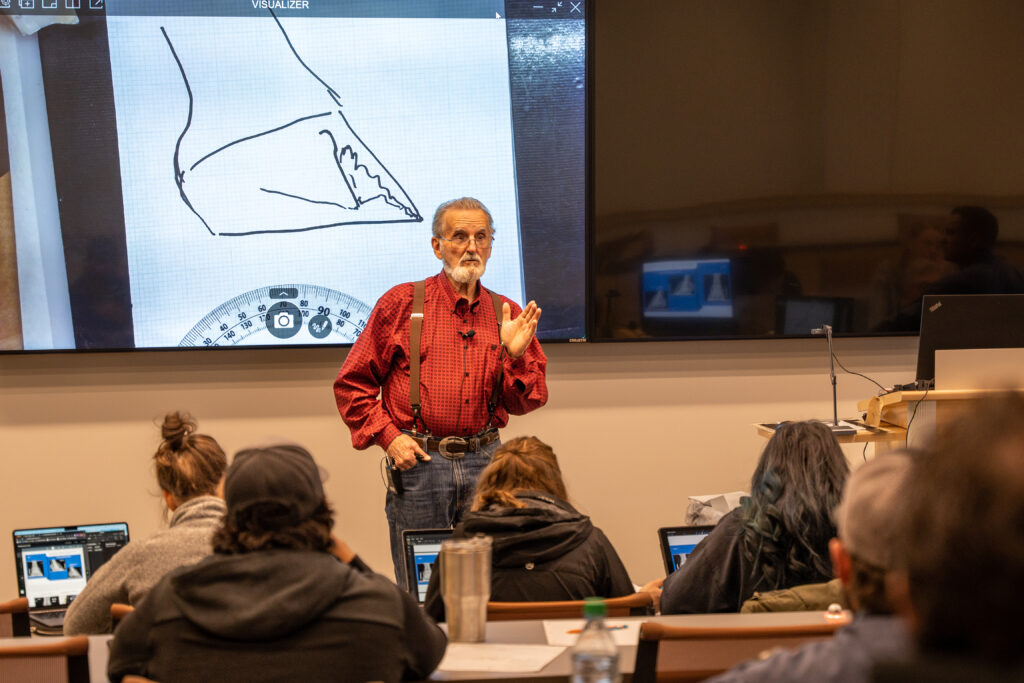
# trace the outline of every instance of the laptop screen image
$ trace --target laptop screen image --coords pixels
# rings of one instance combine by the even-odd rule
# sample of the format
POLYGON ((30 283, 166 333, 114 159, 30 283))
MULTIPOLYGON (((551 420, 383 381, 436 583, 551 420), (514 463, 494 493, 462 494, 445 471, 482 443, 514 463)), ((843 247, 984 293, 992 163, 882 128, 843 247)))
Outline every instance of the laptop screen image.
POLYGON ((409 590, 419 603, 423 604, 432 571, 432 566, 440 550, 442 541, 451 537, 453 530, 449 529, 413 529, 403 531, 403 543, 407 584, 409 590))
POLYGON ((658 530, 659 542, 665 567, 666 574, 670 574, 684 564, 689 554, 715 527, 711 526, 689 526, 663 527, 658 530))
POLYGON ((19 596, 28 598, 29 610, 66 608, 83 589, 87 580, 129 540, 128 525, 122 522, 116 523, 14 530, 13 537, 19 596))

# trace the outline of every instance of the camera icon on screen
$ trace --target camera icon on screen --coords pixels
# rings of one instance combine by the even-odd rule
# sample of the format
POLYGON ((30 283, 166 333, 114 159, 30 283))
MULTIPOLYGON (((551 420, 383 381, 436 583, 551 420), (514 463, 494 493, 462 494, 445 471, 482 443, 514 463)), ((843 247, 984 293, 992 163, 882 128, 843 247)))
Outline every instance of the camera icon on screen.
POLYGON ((279 311, 273 315, 273 323, 274 327, 281 329, 293 327, 294 323, 294 316, 289 311, 279 311))

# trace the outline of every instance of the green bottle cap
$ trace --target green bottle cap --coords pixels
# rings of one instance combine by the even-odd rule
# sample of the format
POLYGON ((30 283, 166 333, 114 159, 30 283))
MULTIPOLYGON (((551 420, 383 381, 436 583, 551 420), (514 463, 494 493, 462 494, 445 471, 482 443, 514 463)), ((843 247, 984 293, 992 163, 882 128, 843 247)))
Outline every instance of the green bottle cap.
POLYGON ((606 606, 604 600, 599 597, 589 597, 585 599, 583 611, 584 617, 588 619, 593 618, 603 618, 606 614, 606 606))

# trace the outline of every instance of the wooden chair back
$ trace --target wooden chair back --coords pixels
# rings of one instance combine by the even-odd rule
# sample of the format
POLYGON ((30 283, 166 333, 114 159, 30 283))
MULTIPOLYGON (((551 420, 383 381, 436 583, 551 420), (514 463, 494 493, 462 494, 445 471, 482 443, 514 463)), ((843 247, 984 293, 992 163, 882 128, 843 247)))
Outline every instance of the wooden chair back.
MULTIPOLYGON (((584 601, 573 601, 523 602, 489 602, 487 620, 494 621, 570 618, 582 618, 584 601)), ((620 617, 629 616, 632 610, 641 612, 652 605, 651 594, 642 592, 620 597, 604 599, 608 617, 620 617)))
POLYGON ((31 681, 43 683, 89 683, 88 653, 89 641, 87 636, 46 639, 29 639, 15 643, 8 641, 0 644, 0 681, 31 681))
POLYGON ((111 618, 113 628, 116 628, 122 619, 135 610, 132 605, 120 603, 113 603, 110 608, 111 618))
POLYGON ((0 638, 17 637, 25 637, 30 635, 30 631, 28 615, 28 602, 27 598, 22 597, 0 603, 0 638))
POLYGON ((654 683, 658 681, 698 681, 728 670, 740 662, 756 657, 765 650, 781 647, 792 648, 809 641, 830 638, 838 628, 848 623, 848 618, 839 619, 829 618, 822 612, 821 623, 725 627, 704 627, 676 626, 653 622, 645 622, 641 624, 633 677, 634 683, 654 683))

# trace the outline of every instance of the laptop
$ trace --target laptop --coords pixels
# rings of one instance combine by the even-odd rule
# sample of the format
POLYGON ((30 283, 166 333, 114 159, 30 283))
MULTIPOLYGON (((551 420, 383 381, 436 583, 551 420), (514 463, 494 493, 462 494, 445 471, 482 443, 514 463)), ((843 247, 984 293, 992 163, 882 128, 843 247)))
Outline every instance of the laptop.
POLYGON ((62 631, 65 611, 85 586, 88 579, 106 562, 129 541, 128 524, 121 522, 104 524, 13 530, 14 549, 19 595, 28 599, 30 624, 35 632, 56 634, 62 631))
POLYGON ((686 559, 693 549, 699 543, 714 529, 714 525, 703 525, 699 526, 684 526, 664 527, 658 529, 659 542, 666 573, 670 574, 676 570, 685 563, 686 559))
POLYGON ((1024 294, 987 294, 983 295, 927 295, 923 297, 916 382, 923 390, 935 377, 935 354, 937 350, 960 349, 989 349, 1016 348, 1024 346, 1024 294))
POLYGON ((444 529, 407 529, 402 532, 403 545, 405 562, 406 584, 410 592, 420 604, 424 603, 427 589, 431 576, 433 564, 440 551, 442 541, 451 537, 453 532, 451 528, 444 529))

